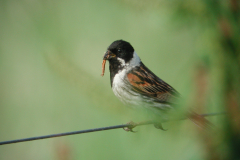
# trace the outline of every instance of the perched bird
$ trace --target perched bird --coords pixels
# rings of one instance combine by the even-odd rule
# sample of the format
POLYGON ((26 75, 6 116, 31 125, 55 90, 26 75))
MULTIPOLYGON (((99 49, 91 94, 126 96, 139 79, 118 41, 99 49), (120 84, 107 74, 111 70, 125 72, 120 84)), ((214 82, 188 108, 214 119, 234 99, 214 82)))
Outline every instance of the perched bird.
MULTIPOLYGON (((163 129, 161 125, 161 121, 166 121, 168 118, 168 113, 173 110, 175 110, 174 105, 177 101, 179 99, 180 95, 175 89, 158 77, 143 64, 143 63, 130 43, 123 40, 117 40, 112 43, 108 48, 103 58, 103 67, 102 76, 104 73, 106 59, 109 61, 109 65, 111 86, 114 93, 116 97, 126 105, 135 109, 145 110, 151 114, 154 120, 158 118, 159 122, 155 127, 163 129)), ((131 129, 127 129, 128 131, 132 131, 131 129)))

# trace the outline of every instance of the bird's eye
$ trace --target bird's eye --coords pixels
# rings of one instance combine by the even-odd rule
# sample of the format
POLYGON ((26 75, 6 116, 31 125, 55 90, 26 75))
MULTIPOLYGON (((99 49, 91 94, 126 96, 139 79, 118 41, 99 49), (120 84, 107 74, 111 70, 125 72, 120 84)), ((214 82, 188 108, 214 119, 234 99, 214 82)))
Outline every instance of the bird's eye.
POLYGON ((121 53, 123 51, 120 49, 118 49, 118 53, 121 53))

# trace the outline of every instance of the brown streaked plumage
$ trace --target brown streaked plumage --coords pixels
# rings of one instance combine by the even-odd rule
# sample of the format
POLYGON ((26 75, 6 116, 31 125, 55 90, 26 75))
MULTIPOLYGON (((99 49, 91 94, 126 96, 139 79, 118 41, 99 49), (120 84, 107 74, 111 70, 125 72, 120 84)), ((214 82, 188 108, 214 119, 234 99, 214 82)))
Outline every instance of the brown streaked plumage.
MULTIPOLYGON (((169 114, 172 111, 177 111, 176 106, 177 100, 179 99, 180 95, 175 89, 158 77, 145 66, 135 51, 131 44, 125 41, 121 40, 117 40, 112 43, 108 48, 103 58, 102 71, 102 76, 104 72, 105 62, 107 59, 109 62, 110 77, 112 90, 116 96, 120 100, 126 105, 135 109, 143 109, 150 113, 152 119, 156 119, 156 117, 159 122, 169 120, 170 117, 169 114)), ((199 121, 199 115, 198 118, 191 117, 192 113, 197 114, 193 112, 188 112, 191 114, 186 116, 201 128, 209 128, 206 126, 210 126, 207 120, 203 120, 199 121)), ((157 125, 156 127, 162 129, 162 126, 157 125)))
POLYGON ((131 85, 132 89, 139 93, 149 97, 150 98, 154 98, 157 103, 157 101, 160 103, 166 103, 168 104, 175 103, 173 102, 177 100, 180 95, 175 89, 165 82, 159 78, 152 72, 142 63, 141 63, 139 67, 135 67, 130 71, 127 74, 127 79, 131 85))

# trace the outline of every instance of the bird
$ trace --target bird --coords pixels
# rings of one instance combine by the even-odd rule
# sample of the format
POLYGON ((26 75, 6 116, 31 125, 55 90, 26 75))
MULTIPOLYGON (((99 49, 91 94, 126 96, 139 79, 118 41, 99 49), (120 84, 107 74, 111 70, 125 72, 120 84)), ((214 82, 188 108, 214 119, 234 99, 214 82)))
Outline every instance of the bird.
MULTIPOLYGON (((178 101, 181 97, 180 93, 167 83, 154 74, 151 70, 146 67, 137 54, 135 50, 129 42, 122 40, 117 40, 112 42, 105 53, 103 57, 102 72, 102 77, 104 74, 106 61, 109 61, 110 81, 112 90, 115 95, 122 103, 131 108, 145 111, 151 115, 152 119, 159 121, 153 125, 156 126, 154 127, 164 130, 161 124, 161 122, 169 120, 169 115, 172 111, 176 111, 176 105, 178 101)), ((187 117, 196 123, 197 125, 204 126, 204 124, 197 122, 199 118, 192 118, 191 116, 187 117)), ((131 128, 125 128, 125 130, 133 132, 134 122, 129 122, 133 127, 131 128)))

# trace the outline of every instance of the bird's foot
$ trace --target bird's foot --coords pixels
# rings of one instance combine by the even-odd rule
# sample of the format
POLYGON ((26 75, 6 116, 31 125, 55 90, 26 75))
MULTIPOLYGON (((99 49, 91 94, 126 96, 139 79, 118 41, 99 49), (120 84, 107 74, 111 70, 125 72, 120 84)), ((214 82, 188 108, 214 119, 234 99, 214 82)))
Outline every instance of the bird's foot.
POLYGON ((137 123, 136 123, 132 121, 131 121, 126 124, 129 126, 122 128, 126 131, 129 132, 129 131, 134 133, 137 131, 133 131, 133 127, 134 128, 139 125, 152 124, 153 124, 155 128, 160 129, 164 131, 168 131, 167 130, 163 128, 162 124, 160 122, 146 121, 141 122, 137 123))
POLYGON ((157 122, 158 123, 154 123, 154 127, 158 129, 160 129, 164 131, 168 131, 165 129, 164 129, 161 123, 157 122))
POLYGON ((122 128, 126 131, 129 132, 129 131, 134 133, 137 131, 133 131, 133 127, 134 128, 139 124, 137 123, 133 123, 135 122, 131 121, 127 123, 129 126, 122 128))

